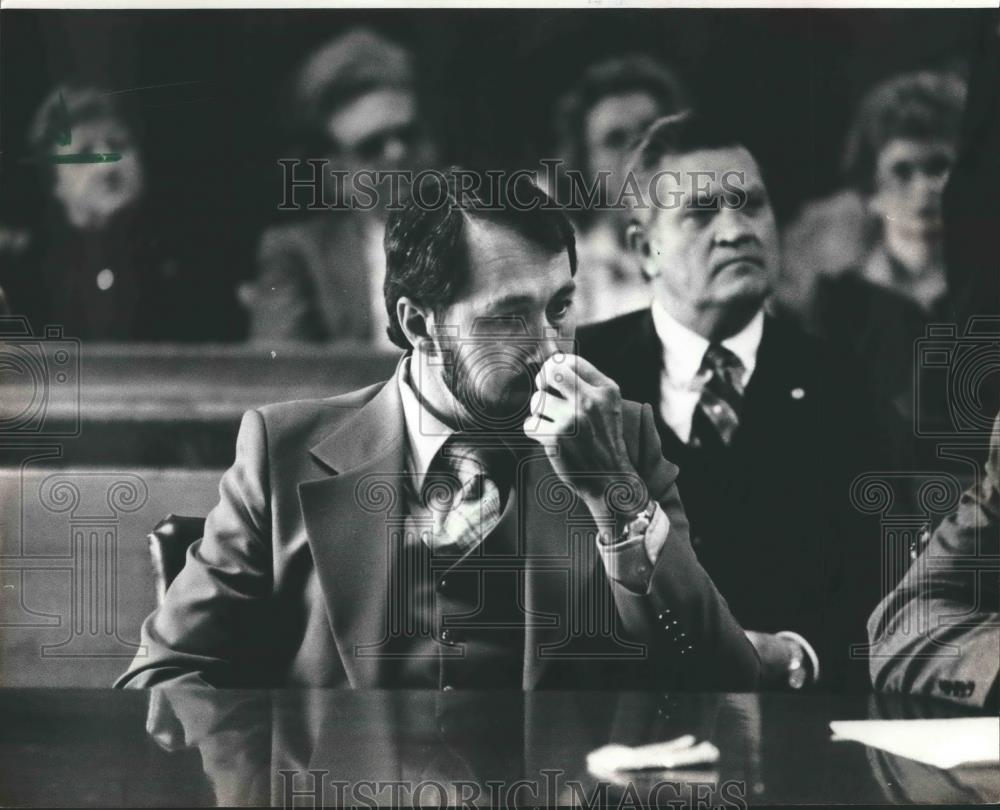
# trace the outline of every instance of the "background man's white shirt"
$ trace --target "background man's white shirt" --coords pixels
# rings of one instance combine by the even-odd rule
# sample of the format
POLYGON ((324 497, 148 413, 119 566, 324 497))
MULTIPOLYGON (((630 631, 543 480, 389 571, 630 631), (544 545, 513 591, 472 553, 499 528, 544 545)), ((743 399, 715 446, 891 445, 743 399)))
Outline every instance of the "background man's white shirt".
MULTIPOLYGON (((678 322, 658 302, 654 301, 651 310, 655 330, 662 345, 664 362, 660 382, 660 412, 664 421, 684 443, 689 443, 693 417, 708 375, 699 373, 705 353, 710 344, 708 340, 678 322)), ((755 369, 757 354, 763 334, 764 314, 761 309, 744 329, 735 335, 722 341, 721 345, 733 352, 743 362, 744 370, 742 384, 745 389, 755 369)))

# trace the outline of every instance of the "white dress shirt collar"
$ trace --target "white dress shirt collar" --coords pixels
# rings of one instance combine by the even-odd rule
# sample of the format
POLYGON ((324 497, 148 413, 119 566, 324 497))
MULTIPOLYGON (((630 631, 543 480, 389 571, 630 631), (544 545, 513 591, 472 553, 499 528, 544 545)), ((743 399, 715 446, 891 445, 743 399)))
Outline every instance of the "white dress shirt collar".
MULTIPOLYGON (((655 330, 662 346, 663 362, 660 390, 660 412, 664 421, 684 443, 690 440, 692 421, 707 375, 699 373, 705 353, 710 344, 708 340, 678 322, 655 300, 650 308, 655 330)), ((763 333, 764 313, 761 309, 742 331, 720 342, 743 362, 744 370, 742 382, 744 387, 748 384, 756 366, 756 359, 763 333)))
MULTIPOLYGON (((680 323, 669 314, 657 300, 651 306, 654 327, 663 348, 664 368, 677 386, 695 387, 700 391, 701 383, 696 380, 706 351, 710 345, 710 341, 680 323)), ((752 320, 738 333, 722 341, 721 345, 733 352, 742 361, 745 371, 744 384, 755 369, 757 354, 763 333, 764 315, 763 310, 759 310, 752 320)))
POLYGON ((422 405, 412 386, 410 371, 412 356, 402 358, 397 368, 396 381, 400 395, 407 437, 407 466, 416 492, 420 492, 424 478, 432 462, 448 438, 456 431, 452 428, 446 425, 422 405))

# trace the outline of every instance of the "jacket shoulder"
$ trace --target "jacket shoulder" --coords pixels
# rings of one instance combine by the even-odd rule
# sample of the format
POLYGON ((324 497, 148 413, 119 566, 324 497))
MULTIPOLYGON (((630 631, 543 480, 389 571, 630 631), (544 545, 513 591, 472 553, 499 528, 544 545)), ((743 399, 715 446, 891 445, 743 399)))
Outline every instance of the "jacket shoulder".
POLYGON ((770 362, 777 362, 814 373, 818 378, 841 385, 846 381, 857 382, 862 375, 862 364, 852 348, 839 341, 810 334, 787 317, 769 315, 765 323, 765 340, 767 347, 765 355, 770 362))
POLYGON ((637 335, 644 329, 645 323, 650 316, 648 309, 643 309, 600 322, 589 324, 581 327, 576 331, 577 353, 589 359, 596 357, 604 357, 614 353, 624 339, 637 335))
POLYGON ((639 328, 644 321, 649 315, 649 308, 627 313, 607 320, 581 326, 577 331, 577 338, 581 341, 593 342, 605 337, 627 334, 632 332, 639 328))
POLYGON ((330 431, 370 401, 387 382, 381 382, 351 392, 327 398, 296 400, 269 404, 256 409, 262 419, 268 443, 273 448, 279 445, 299 444, 317 440, 330 431))

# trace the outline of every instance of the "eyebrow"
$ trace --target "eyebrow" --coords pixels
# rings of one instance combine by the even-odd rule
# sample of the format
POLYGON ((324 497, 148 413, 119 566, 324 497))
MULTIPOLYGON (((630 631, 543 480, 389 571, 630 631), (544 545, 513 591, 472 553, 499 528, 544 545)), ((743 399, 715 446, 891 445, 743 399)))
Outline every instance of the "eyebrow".
MULTIPOLYGON (((687 200, 687 204, 681 208, 688 209, 703 207, 707 210, 709 205, 718 200, 724 200, 728 194, 733 192, 733 188, 722 188, 718 190, 706 192, 702 190, 695 194, 691 194, 687 192, 682 192, 687 200)), ((767 195, 767 188, 763 182, 755 182, 740 184, 735 187, 741 191, 749 198, 758 195, 767 195)))
MULTIPOLYGON (((531 295, 520 293, 514 293, 488 302, 487 308, 491 310, 506 308, 514 308, 520 306, 529 306, 535 303, 535 297, 531 295)), ((575 291, 576 287, 575 281, 571 279, 557 290, 553 297, 567 295, 575 291)))

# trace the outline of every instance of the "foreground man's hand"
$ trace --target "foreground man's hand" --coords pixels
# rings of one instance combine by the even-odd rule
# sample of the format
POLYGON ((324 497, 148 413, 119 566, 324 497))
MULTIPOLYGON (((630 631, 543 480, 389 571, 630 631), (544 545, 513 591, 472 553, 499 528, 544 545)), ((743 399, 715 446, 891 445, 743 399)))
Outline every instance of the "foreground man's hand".
POLYGON ((761 687, 767 689, 800 689, 815 682, 818 677, 818 660, 814 652, 804 644, 805 640, 795 634, 787 632, 774 634, 747 630, 745 634, 758 653, 761 663, 761 687))
POLYGON ((622 399, 618 385, 584 359, 573 354, 555 353, 544 363, 536 378, 537 390, 531 401, 531 414, 525 422, 525 433, 545 447, 553 467, 562 480, 577 492, 597 520, 610 517, 619 522, 629 519, 642 510, 648 502, 648 494, 628 455, 623 435, 622 399))

